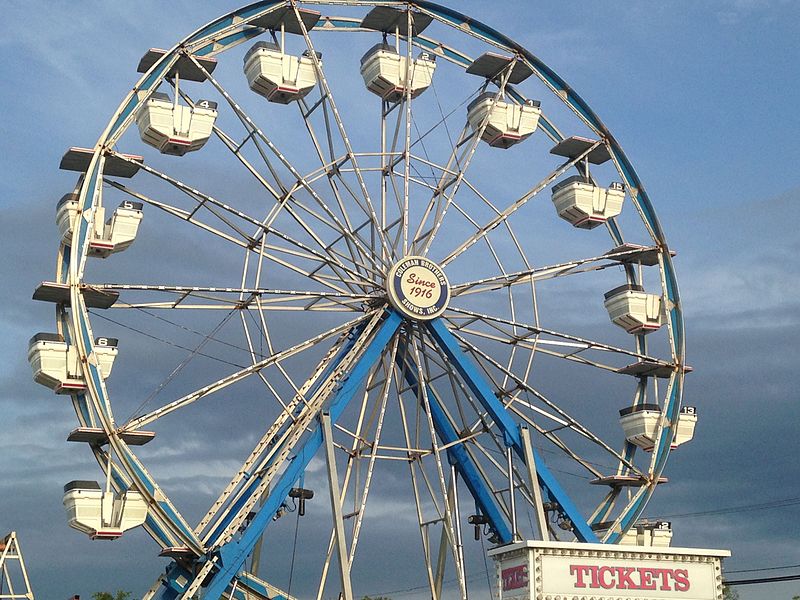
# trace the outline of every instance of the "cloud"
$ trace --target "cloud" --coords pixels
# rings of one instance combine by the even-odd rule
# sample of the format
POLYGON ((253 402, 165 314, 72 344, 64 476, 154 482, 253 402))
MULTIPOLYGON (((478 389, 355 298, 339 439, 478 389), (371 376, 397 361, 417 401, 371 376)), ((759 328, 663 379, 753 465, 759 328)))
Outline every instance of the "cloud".
MULTIPOLYGON (((117 542, 100 545, 65 527, 60 488, 69 479, 102 477, 86 448, 63 441, 75 422, 68 400, 32 383, 24 357, 27 340, 35 331, 53 329, 53 307, 29 301, 35 284, 52 277, 56 242, 53 205, 76 178, 55 168, 66 146, 91 144, 136 76, 135 63, 148 46, 167 46, 211 15, 189 3, 120 5, 87 2, 78 8, 48 4, 33 26, 28 3, 10 3, 0 30, 0 44, 9 57, 4 68, 15 90, 4 98, 2 219, 0 225, 4 251, 2 300, 3 354, 0 436, 0 527, 18 529, 37 594, 47 598, 121 587, 141 593, 165 566, 145 532, 133 531, 117 542)), ((794 221, 799 193, 790 171, 774 168, 784 178, 775 185, 795 186, 780 198, 751 200, 712 198, 703 203, 677 198, 662 212, 671 239, 681 252, 676 261, 687 317, 690 362, 697 370, 687 378, 685 401, 701 410, 696 439, 673 454, 666 474, 672 480, 655 495, 649 514, 680 514, 798 495, 795 381, 799 244, 794 221)), ((640 84, 666 98, 680 91, 678 83, 664 83, 660 64, 635 63, 642 46, 623 44, 634 30, 659 52, 645 56, 673 56, 679 36, 666 18, 667 8, 643 7, 606 12, 600 16, 615 26, 599 27, 580 11, 559 7, 554 18, 532 12, 526 3, 489 7, 472 2, 464 10, 501 29, 509 22, 511 34, 572 78, 598 83, 594 96, 625 101, 616 118, 627 126, 637 105, 648 110, 648 96, 638 96, 640 84), (641 24, 664 18, 666 25, 657 31, 641 24), (620 72, 638 75, 622 86, 620 72)), ((277 410, 260 385, 247 382, 162 422, 154 443, 141 449, 143 458, 189 518, 205 511, 277 410)), ((398 597, 424 596, 417 526, 405 463, 378 470, 356 568, 360 589, 373 595, 394 590, 398 597)), ((205 271, 213 279, 238 276, 241 262, 204 239, 165 235, 172 225, 148 209, 142 237, 125 257, 92 264, 93 273, 116 281, 124 277, 198 284, 205 271), (193 262, 200 248, 208 253, 203 265, 193 262)), ((792 508, 674 519, 676 544, 735 547, 731 566, 747 567, 798 561, 792 508)), ((310 594, 318 576, 305 554, 318 558, 330 525, 325 470, 319 457, 307 469, 307 484, 318 491, 299 527, 298 547, 292 552, 296 519, 291 513, 269 527, 265 576, 285 587, 293 554, 295 559, 294 592, 310 594)), ((125 418, 187 353, 98 320, 97 330, 120 331, 120 355, 109 385, 118 418, 125 418)), ((570 379, 546 363, 535 375, 556 396, 620 440, 616 412, 631 390, 603 385, 589 373, 570 379)), ((599 337, 611 331, 594 286, 554 286, 547 310, 599 337)), ((698 22, 712 30, 715 17, 732 24, 775 18, 789 4, 765 1, 717 3, 698 22)), ((157 398, 155 405, 234 368, 198 359, 157 398)), ((574 232, 559 222, 538 238, 544 251, 563 252, 561 242, 574 232)), ((152 321, 147 331, 191 348, 198 336, 152 321)), ((207 159, 204 184, 224 193, 228 166, 207 159)), ((304 333, 301 316, 275 316, 282 343, 304 333)), ((644 158, 667 174, 681 172, 680 157, 650 152, 644 158)), ((687 132, 655 131, 636 148, 673 141, 686 145, 687 132)), ((741 175, 720 159, 720 173, 707 172, 708 179, 735 188, 741 175)), ((493 195, 521 183, 527 171, 486 182, 493 195)), ((710 131, 708 139, 698 136, 689 152, 693 159, 715 156, 704 144, 720 132, 710 131)), ((341 105, 357 115, 376 108, 355 93, 341 105)), ((275 125, 283 115, 242 93, 246 101, 275 125)), ((715 54, 713 37, 697 36, 707 47, 687 42, 686 53, 715 54)), ((553 223, 550 205, 525 215, 531 224, 553 223)), ((566 477, 581 503, 588 503, 585 479, 566 477)), ((480 543, 466 548, 472 565, 484 577, 480 543)), ((235 362, 243 359, 240 351, 215 343, 210 350, 235 362)), ((240 323, 232 323, 219 337, 241 343, 240 323)), ((356 69, 337 80, 337 85, 360 85, 356 69)), ((182 316, 179 323, 204 331, 210 320, 201 323, 182 316)), ((700 99, 720 97, 708 89, 697 89, 700 99)), ((278 133, 291 149, 292 130, 278 133)), ((353 138, 374 140, 366 127, 353 138)), ((311 367, 299 361, 292 366, 303 373, 311 367)), ((146 321, 121 316, 127 326, 146 321)), ((673 114, 649 114, 650 118, 668 120, 673 114)), ((551 466, 566 466, 548 454, 551 466)), ((742 113, 724 114, 733 123, 742 113)), ((764 132, 779 125, 762 122, 764 132)), ((473 509, 463 492, 464 510, 473 509)), ((672 199, 672 190, 654 190, 672 199)))

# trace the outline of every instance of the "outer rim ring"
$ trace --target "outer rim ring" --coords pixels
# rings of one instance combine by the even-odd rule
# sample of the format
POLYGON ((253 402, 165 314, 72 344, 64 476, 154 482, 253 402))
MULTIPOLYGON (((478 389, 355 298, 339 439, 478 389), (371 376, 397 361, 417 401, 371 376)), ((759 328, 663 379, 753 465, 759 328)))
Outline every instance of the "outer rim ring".
MULTIPOLYGON (((280 0, 264 0, 231 12, 200 28, 175 46, 144 75, 122 103, 94 148, 94 156, 81 186, 80 201, 84 216, 74 233, 71 248, 62 246, 57 259, 57 271, 60 280, 71 285, 71 313, 59 315, 58 328, 66 329, 69 321, 79 351, 84 361, 89 396, 72 396, 80 422, 90 420, 88 401, 102 419, 100 424, 108 432, 111 447, 126 465, 128 473, 114 473, 116 485, 123 485, 129 474, 136 482, 136 488, 150 492, 152 499, 158 496, 157 490, 148 484, 149 476, 116 433, 104 383, 91 359, 93 351, 92 335, 87 312, 79 286, 85 264, 89 230, 96 202, 98 183, 104 160, 102 153, 104 147, 121 131, 126 129, 143 97, 160 83, 162 76, 177 60, 179 47, 190 45, 201 53, 209 53, 225 39, 223 33, 234 28, 233 22, 238 18, 249 19, 287 2, 280 0)), ((465 28, 490 43, 517 52, 526 60, 549 87, 588 125, 605 139, 636 205, 659 245, 663 289, 668 302, 670 342, 673 346, 678 369, 671 375, 665 401, 664 412, 670 422, 657 440, 651 463, 653 481, 642 487, 629 503, 605 541, 615 543, 642 513, 666 464, 672 435, 676 427, 680 408, 684 373, 685 341, 682 311, 677 284, 667 242, 648 197, 638 176, 619 145, 605 126, 584 101, 549 67, 514 41, 482 23, 451 9, 423 0, 411 4, 432 14, 440 21, 457 28, 465 28)), ((172 523, 170 535, 154 535, 162 544, 173 543, 164 540, 177 537, 185 544, 196 547, 197 540, 175 512, 166 519, 172 523)), ((169 515, 171 506, 166 502, 164 515, 169 515)), ((406 7, 407 2, 384 3, 406 7)))

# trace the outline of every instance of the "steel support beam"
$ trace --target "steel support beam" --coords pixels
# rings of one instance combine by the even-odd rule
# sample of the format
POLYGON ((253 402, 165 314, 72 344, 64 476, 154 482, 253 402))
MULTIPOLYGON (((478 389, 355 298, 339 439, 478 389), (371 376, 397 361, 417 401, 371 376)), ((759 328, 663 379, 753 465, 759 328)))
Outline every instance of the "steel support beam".
MULTIPOLYGON (((497 504, 491 491, 482 477, 472 458, 462 443, 447 447, 448 460, 453 464, 475 500, 481 511, 489 520, 489 526, 503 544, 513 542, 512 535, 502 511, 497 504)), ((441 401, 436 392, 429 386, 425 386, 432 419, 436 433, 445 445, 450 445, 458 440, 459 436, 443 409, 441 401)), ((418 382, 415 370, 411 364, 401 361, 399 351, 397 361, 406 381, 414 393, 419 397, 418 382)))
MULTIPOLYGON (((426 323, 427 330, 459 374, 467 386, 484 408, 503 434, 506 445, 512 448, 521 459, 525 461, 525 451, 518 427, 504 405, 495 395, 492 389, 471 359, 464 352, 459 345, 457 340, 447 328, 443 320, 438 318, 426 323)), ((573 524, 573 531, 580 541, 599 543, 598 539, 579 510, 546 466, 534 449, 533 454, 539 483, 552 501, 557 503, 564 514, 573 524)))
MULTIPOLYGON (((299 446, 282 474, 240 538, 221 546, 210 560, 216 558, 216 566, 203 595, 204 600, 220 600, 230 584, 240 571, 275 514, 288 496, 289 492, 306 468, 323 443, 322 424, 318 424, 299 446)), ((343 378, 326 408, 332 423, 337 421, 400 326, 402 319, 395 311, 387 311, 387 315, 374 337, 349 373, 343 378)), ((159 598, 169 600, 179 596, 168 582, 159 598)))
POLYGON ((528 474, 528 483, 534 499, 534 508, 541 540, 544 541, 549 541, 549 533, 543 505, 541 490, 538 484, 537 467, 530 436, 530 432, 527 426, 520 426, 520 435, 522 442, 528 474))
POLYGON ((338 475, 336 465, 331 419, 327 412, 323 412, 320 417, 326 453, 326 460, 331 504, 340 574, 342 600, 353 600, 350 572, 350 567, 343 520, 338 475))

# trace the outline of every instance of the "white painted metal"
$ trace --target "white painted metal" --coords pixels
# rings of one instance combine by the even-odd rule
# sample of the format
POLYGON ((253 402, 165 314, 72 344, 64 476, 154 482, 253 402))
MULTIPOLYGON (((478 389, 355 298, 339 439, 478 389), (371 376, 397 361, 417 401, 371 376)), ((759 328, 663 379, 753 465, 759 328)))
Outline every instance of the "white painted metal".
POLYGON ((692 440, 697 422, 698 417, 696 408, 692 406, 683 406, 681 410, 678 421, 678 424, 673 442, 673 448, 692 440))
POLYGON ((35 600, 16 532, 12 531, 0 540, 0 600, 35 600))
POLYGON ((67 515, 69 526, 88 535, 93 538, 112 539, 119 537, 126 531, 143 524, 148 514, 147 503, 139 492, 132 490, 120 493, 102 489, 97 482, 87 481, 73 481, 66 485, 63 502, 67 515))
POLYGON ((435 56, 428 52, 421 52, 417 58, 408 63, 406 56, 401 55, 390 45, 383 43, 372 47, 361 59, 361 75, 368 90, 381 97, 384 101, 392 103, 397 102, 403 98, 408 91, 411 98, 417 97, 430 86, 436 66, 435 56))
MULTIPOLYGON (((74 345, 68 345, 60 334, 39 333, 30 339, 28 351, 28 360, 33 371, 34 381, 52 389, 58 394, 68 394, 84 390, 86 386, 78 352, 74 345)), ((109 338, 98 338, 99 343, 95 346, 94 359, 100 370, 101 376, 105 378, 109 377, 117 354, 117 341, 109 338)))
POLYGON ((120 252, 130 247, 136 237, 140 223, 143 217, 141 204, 128 201, 124 201, 119 205, 103 228, 102 238, 91 240, 90 246, 98 256, 105 257, 112 253, 120 252))
POLYGON ((621 538, 619 544, 628 546, 651 547, 669 547, 672 539, 672 530, 670 522, 662 521, 653 522, 643 521, 636 524, 627 531, 621 538))
POLYGON ((287 104, 305 97, 317 84, 317 77, 314 62, 311 56, 306 53, 300 56, 286 55, 277 44, 270 42, 259 42, 251 48, 245 56, 244 69, 250 89, 272 102, 287 104))
POLYGON ((73 228, 79 213, 79 209, 78 194, 74 191, 63 196, 57 204, 56 217, 56 223, 61 235, 61 241, 63 244, 70 245, 73 228))
MULTIPOLYGON (((93 225, 90 231, 89 248, 88 256, 105 258, 114 253, 123 251, 131 245, 136 237, 140 223, 143 217, 141 202, 123 201, 106 223, 105 218, 105 208, 100 205, 94 208, 93 225)), ((78 196, 73 192, 62 197, 57 206, 56 222, 64 244, 71 245, 73 230, 81 213, 79 209, 78 196)))
POLYGON ((491 92, 487 92, 479 96, 468 105, 468 120, 473 130, 477 131, 481 129, 482 124, 486 121, 486 125, 481 135, 481 139, 493 147, 508 148, 528 138, 537 128, 541 112, 539 102, 531 100, 523 104, 517 104, 499 99, 491 92))
MULTIPOLYGON (((654 547, 669 547, 671 543, 673 534, 671 524, 670 522, 663 521, 661 522, 657 522, 654 527, 650 528, 650 534, 651 538, 650 545, 654 547)), ((644 546, 648 544, 640 544, 644 546)))
POLYGON ((606 293, 604 304, 613 323, 625 329, 628 333, 635 334, 649 333, 661 327, 665 321, 664 317, 665 309, 660 295, 646 293, 641 286, 633 284, 625 284, 606 293))
POLYGON ((642 598, 697 600, 723 600, 721 561, 730 555, 730 551, 687 548, 668 548, 659 544, 643 546, 587 544, 581 543, 526 541, 490 550, 489 554, 495 562, 497 580, 497 597, 501 600, 537 600, 541 599, 616 600, 642 598))
POLYGON ((344 531, 344 525, 342 517, 341 494, 336 464, 333 436, 330 415, 323 412, 320 419, 325 448, 326 462, 330 499, 334 524, 333 525, 339 566, 341 589, 341 596, 343 600, 353 600, 347 544, 344 531))
MULTIPOLYGON (((666 420, 663 416, 658 405, 650 404, 643 404, 626 408, 620 411, 620 422, 627 440, 631 443, 647 451, 651 451, 656 441, 658 433, 666 420)), ((671 445, 673 449, 692 440, 697 421, 696 407, 682 407, 671 445)))
POLYGON ((578 228, 591 229, 602 224, 608 219, 621 214, 625 194, 623 186, 613 182, 609 188, 603 188, 585 180, 582 176, 573 176, 553 186, 552 191, 552 200, 559 216, 578 228))
POLYGON ((620 411, 620 423, 623 429, 627 441, 647 451, 651 451, 655 443, 662 419, 660 407, 654 404, 644 404, 631 407, 620 411))
POLYGON ((530 431, 528 427, 524 425, 520 430, 524 451, 528 477, 527 484, 531 493, 534 497, 534 513, 536 517, 536 522, 540 539, 548 542, 550 538, 547 520, 543 508, 544 505, 538 480, 536 464, 530 437, 530 431))
POLYGON ((198 101, 194 106, 188 106, 174 102, 165 94, 155 92, 141 107, 137 114, 137 123, 141 139, 165 154, 182 156, 189 152, 197 151, 204 146, 210 137, 217 117, 216 103, 205 100, 198 101))

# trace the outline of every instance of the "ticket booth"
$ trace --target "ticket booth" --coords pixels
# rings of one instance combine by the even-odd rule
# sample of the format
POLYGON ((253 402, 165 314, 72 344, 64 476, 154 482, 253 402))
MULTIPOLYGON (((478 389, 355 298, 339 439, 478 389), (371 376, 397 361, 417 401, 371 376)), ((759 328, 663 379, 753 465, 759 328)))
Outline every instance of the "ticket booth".
POLYGON ((568 542, 546 542, 529 540, 499 547, 488 551, 496 567, 496 588, 494 597, 500 600, 602 600, 643 599, 723 600, 722 559, 731 555, 729 551, 704 549, 659 547, 656 543, 649 546, 624 546, 568 542))

